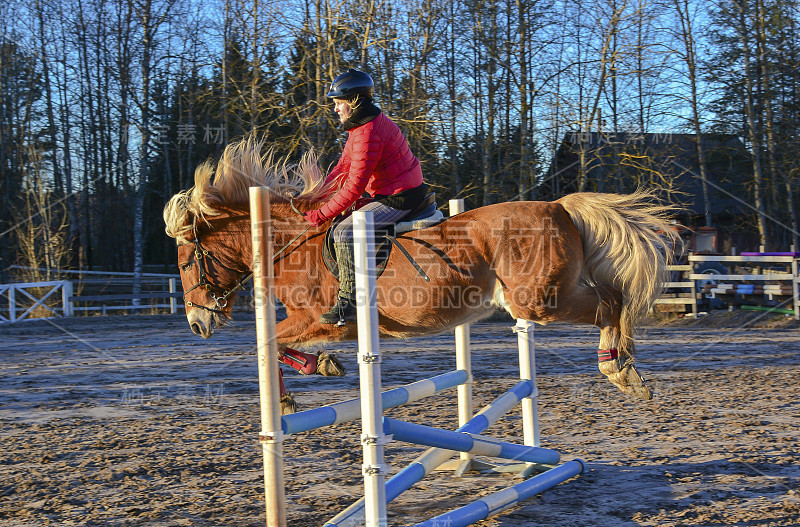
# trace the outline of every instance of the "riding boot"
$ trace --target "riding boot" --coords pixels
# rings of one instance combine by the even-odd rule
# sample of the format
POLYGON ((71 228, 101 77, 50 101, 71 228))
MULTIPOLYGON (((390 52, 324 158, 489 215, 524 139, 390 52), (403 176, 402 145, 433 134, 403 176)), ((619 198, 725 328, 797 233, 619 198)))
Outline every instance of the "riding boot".
POLYGON ((339 271, 339 291, 336 304, 327 312, 321 315, 319 321, 324 324, 332 324, 343 325, 349 323, 356 323, 357 319, 355 301, 355 279, 353 245, 348 242, 335 242, 334 247, 336 254, 339 271))

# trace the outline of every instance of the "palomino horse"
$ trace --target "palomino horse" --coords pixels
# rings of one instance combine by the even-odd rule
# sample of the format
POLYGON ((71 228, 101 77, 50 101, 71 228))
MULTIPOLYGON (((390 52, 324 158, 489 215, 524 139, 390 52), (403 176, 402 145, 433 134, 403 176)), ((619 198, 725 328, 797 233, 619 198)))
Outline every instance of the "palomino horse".
MULTIPOLYGON (((553 202, 511 202, 487 206, 457 215, 434 226, 400 235, 396 238, 429 278, 427 282, 401 251, 392 251, 385 270, 377 281, 380 332, 384 337, 403 338, 433 334, 486 317, 502 306, 512 316, 544 324, 555 321, 592 324, 600 328, 599 369, 623 392, 647 400, 653 395, 633 365, 635 324, 646 314, 667 279, 668 245, 662 233, 669 233, 669 207, 655 204, 650 193, 639 191, 632 194, 573 193, 553 202)), ((307 154, 297 166, 276 162, 271 154, 262 154, 263 143, 251 138, 228 146, 218 164, 205 163, 196 170, 194 188, 174 195, 164 209, 166 232, 176 239, 188 321, 193 332, 208 339, 230 316, 231 306, 228 300, 252 265, 248 186, 266 186, 272 190, 271 209, 274 237, 276 296, 285 307, 287 317, 277 325, 279 353, 293 358, 285 362, 308 374, 343 375, 340 363, 328 355, 312 356, 293 349, 357 338, 356 326, 321 325, 317 318, 333 304, 338 289, 337 280, 325 267, 322 260, 324 236, 329 224, 310 228, 300 213, 321 206, 335 189, 327 188, 314 156, 307 154)))

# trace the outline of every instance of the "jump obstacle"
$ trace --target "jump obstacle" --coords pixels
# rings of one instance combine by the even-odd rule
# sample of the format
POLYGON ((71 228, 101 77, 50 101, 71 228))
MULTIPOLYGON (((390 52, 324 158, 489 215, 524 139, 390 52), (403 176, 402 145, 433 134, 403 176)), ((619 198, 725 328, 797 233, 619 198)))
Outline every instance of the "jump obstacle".
MULTIPOLYGON (((387 527, 386 505, 435 469, 449 468, 448 461, 459 451, 461 456, 454 467, 455 475, 490 466, 473 458, 478 455, 523 462, 514 466, 524 478, 543 465, 558 465, 517 484, 417 525, 428 527, 453 527, 466 526, 491 516, 583 472, 586 464, 578 459, 559 465, 559 452, 540 447, 533 330, 532 322, 519 319, 513 330, 518 334, 520 382, 473 416, 469 325, 456 328, 456 370, 382 392, 372 213, 354 211, 355 260, 358 330, 359 398, 284 416, 280 415, 277 349, 272 257, 272 235, 269 214, 269 191, 263 187, 250 187, 250 201, 254 263, 254 285, 258 347, 258 363, 262 429, 258 437, 263 447, 267 527, 286 527, 286 517, 282 451, 284 438, 288 435, 362 418, 362 432, 364 497, 327 522, 324 527, 387 527), (459 429, 450 431, 383 417, 383 410, 422 399, 457 386, 459 429), (409 465, 387 480, 385 446, 391 439, 431 447, 409 465), (518 404, 522 405, 523 445, 509 443, 480 434, 518 404)), ((463 212, 463 200, 450 200, 451 215, 463 212)))

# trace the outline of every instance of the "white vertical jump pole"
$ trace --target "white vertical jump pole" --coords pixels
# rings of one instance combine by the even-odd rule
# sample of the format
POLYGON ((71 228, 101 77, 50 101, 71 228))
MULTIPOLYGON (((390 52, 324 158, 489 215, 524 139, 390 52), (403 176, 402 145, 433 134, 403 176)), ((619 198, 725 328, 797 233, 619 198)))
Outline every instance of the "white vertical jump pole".
MULTIPOLYGON (((471 363, 470 324, 463 324, 455 328, 456 362, 456 369, 466 371, 468 377, 466 382, 457 387, 458 416, 459 427, 465 425, 473 416, 473 381, 471 363)), ((466 452, 460 452, 461 462, 454 472, 455 477, 460 477, 471 468, 474 455, 466 452)), ((464 199, 451 199, 449 203, 450 217, 465 212, 464 199)))
POLYGON ((266 510, 266 527, 286 527, 286 514, 283 457, 283 436, 281 423, 278 361, 274 288, 273 248, 269 190, 265 187, 250 187, 250 198, 253 262, 253 274, 257 339, 257 350, 261 415, 261 429, 259 440, 263 448, 266 510))
POLYGON ((363 461, 362 469, 364 480, 365 514, 365 527, 387 527, 385 478, 386 477, 385 448, 386 437, 383 433, 382 419, 383 415, 380 365, 381 361, 377 307, 373 212, 355 211, 353 215, 355 275, 358 333, 358 356, 361 400, 363 461))
MULTIPOLYGON (((524 319, 518 319, 514 330, 518 336, 520 380, 530 380, 532 384, 532 393, 520 401, 522 409, 523 429, 523 443, 527 446, 540 446, 540 440, 538 414, 538 388, 536 378, 535 351, 534 342, 534 323, 524 319)), ((518 474, 522 477, 528 477, 534 470, 534 466, 530 465, 527 469, 518 474)))

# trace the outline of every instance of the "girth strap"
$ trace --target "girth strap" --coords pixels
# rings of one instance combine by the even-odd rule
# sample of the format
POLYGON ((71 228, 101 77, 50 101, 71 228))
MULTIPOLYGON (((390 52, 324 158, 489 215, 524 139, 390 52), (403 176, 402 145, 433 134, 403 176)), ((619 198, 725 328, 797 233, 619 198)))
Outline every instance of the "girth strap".
POLYGON ((428 276, 411 255, 396 239, 395 237, 387 234, 386 233, 385 238, 389 240, 408 260, 426 282, 430 282, 430 278, 428 276))

